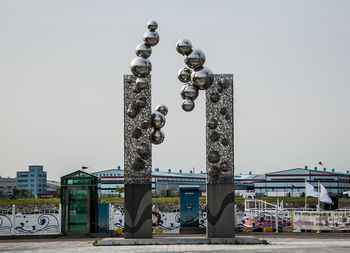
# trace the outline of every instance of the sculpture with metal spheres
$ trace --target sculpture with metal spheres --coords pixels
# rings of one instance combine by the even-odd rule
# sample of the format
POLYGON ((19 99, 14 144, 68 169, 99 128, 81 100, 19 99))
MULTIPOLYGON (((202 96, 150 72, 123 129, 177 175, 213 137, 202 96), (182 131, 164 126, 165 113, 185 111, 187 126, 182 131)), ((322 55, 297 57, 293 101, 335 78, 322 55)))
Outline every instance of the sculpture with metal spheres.
POLYGON ((133 74, 137 77, 136 84, 137 88, 133 90, 137 93, 141 91, 140 90, 148 88, 148 83, 147 78, 151 72, 152 68, 151 61, 147 58, 149 58, 152 52, 152 48, 150 47, 157 45, 159 42, 159 34, 155 31, 158 27, 157 22, 152 20, 147 23, 148 32, 147 30, 143 37, 143 43, 138 44, 135 50, 136 57, 131 61, 130 65, 130 69, 133 74))
POLYGON ((197 97, 200 90, 205 90, 206 103, 206 149, 207 191, 207 227, 206 229, 208 238, 228 238, 233 236, 234 217, 232 215, 234 212, 234 206, 233 199, 234 195, 233 174, 234 170, 233 163, 233 76, 229 74, 214 74, 210 69, 205 66, 206 58, 204 53, 201 49, 192 48, 192 43, 186 39, 181 39, 176 44, 176 51, 183 56, 186 67, 180 69, 177 74, 178 81, 186 84, 182 88, 180 94, 183 100, 182 105, 182 109, 187 112, 191 111, 196 107, 194 102, 197 97))
MULTIPOLYGON (((136 78, 135 85, 133 92, 138 93, 149 88, 149 76, 152 69, 152 65, 150 60, 148 59, 151 55, 152 51, 152 47, 159 43, 159 34, 155 31, 158 27, 158 23, 152 20, 147 23, 148 32, 147 30, 143 37, 143 43, 138 44, 135 50, 136 57, 131 61, 130 66, 131 71, 136 78)), ((164 135, 163 131, 157 131, 164 126, 165 122, 165 116, 168 111, 167 105, 160 105, 156 108, 156 112, 152 113, 150 117, 150 124, 153 128, 150 134, 149 138, 153 144, 158 144, 162 143, 164 139, 164 135)), ((133 103, 128 105, 127 114, 130 118, 136 117, 141 111, 142 106, 135 106, 135 103, 133 103)), ((186 77, 189 81, 191 77, 191 71, 187 68, 186 77)), ((141 129, 147 129, 149 126, 149 124, 143 124, 144 127, 141 129)))
POLYGON ((198 90, 206 90, 212 85, 214 78, 212 71, 208 68, 204 66, 206 58, 204 52, 199 49, 192 49, 192 43, 187 39, 180 39, 176 44, 176 48, 177 52, 184 56, 184 62, 188 66, 179 70, 177 76, 180 81, 188 84, 182 88, 180 93, 182 98, 184 99, 182 105, 183 110, 188 112, 193 110, 195 106, 194 101, 198 95, 198 90))
POLYGON ((124 168, 125 166, 124 176, 125 196, 124 201, 125 213, 127 214, 125 218, 125 238, 152 238, 152 144, 161 144, 164 140, 164 134, 161 129, 165 123, 165 116, 169 109, 164 105, 157 106, 156 111, 152 114, 151 107, 151 77, 152 65, 150 58, 152 51, 152 47, 159 43, 159 35, 157 31, 158 25, 156 21, 149 21, 147 24, 147 30, 144 34, 142 43, 138 44, 135 50, 136 57, 130 62, 130 69, 133 75, 124 75, 124 168))

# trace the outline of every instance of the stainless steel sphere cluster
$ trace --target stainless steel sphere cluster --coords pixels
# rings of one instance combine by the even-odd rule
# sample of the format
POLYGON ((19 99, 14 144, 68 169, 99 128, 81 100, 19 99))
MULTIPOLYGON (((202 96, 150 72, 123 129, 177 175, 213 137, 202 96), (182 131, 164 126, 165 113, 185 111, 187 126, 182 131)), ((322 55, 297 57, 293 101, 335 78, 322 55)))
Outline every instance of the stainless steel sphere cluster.
POLYGON ((206 90, 212 85, 213 81, 213 75, 212 71, 208 68, 204 66, 205 60, 205 55, 203 51, 199 49, 192 49, 192 43, 187 39, 180 39, 176 44, 176 48, 177 52, 184 56, 184 61, 187 66, 179 70, 177 76, 179 80, 185 84, 182 88, 180 93, 183 100, 182 106, 183 110, 188 112, 193 110, 195 106, 194 100, 198 97, 199 90, 206 90))
POLYGON ((164 133, 161 129, 165 124, 166 120, 165 116, 167 115, 168 111, 168 107, 165 105, 159 105, 156 107, 156 111, 151 114, 151 120, 152 130, 150 134, 150 139, 153 144, 160 144, 164 141, 165 137, 164 133))
POLYGON ((159 40, 159 35, 156 31, 158 25, 156 21, 151 20, 147 24, 148 31, 146 31, 143 37, 143 42, 139 44, 136 48, 135 52, 137 56, 131 61, 130 66, 131 71, 136 77, 136 88, 134 91, 137 93, 144 89, 149 88, 147 76, 151 73, 152 67, 151 61, 148 59, 152 52, 152 47, 158 44, 159 40))

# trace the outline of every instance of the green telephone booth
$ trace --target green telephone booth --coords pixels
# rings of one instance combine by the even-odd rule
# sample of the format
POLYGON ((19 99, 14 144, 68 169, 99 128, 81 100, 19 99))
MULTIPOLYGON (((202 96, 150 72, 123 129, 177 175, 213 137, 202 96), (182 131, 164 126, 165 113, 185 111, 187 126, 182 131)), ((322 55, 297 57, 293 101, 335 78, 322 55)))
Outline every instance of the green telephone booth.
POLYGON ((97 233, 98 213, 98 177, 80 170, 61 177, 61 197, 62 215, 61 219, 62 223, 62 234, 81 233, 97 233))

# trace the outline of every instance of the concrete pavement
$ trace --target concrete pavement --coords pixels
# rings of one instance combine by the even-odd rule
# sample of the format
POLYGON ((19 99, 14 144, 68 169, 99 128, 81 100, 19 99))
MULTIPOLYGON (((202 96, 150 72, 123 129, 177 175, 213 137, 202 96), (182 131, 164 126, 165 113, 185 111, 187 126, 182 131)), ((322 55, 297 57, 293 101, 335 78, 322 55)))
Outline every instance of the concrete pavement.
POLYGON ((291 234, 257 234, 257 237, 268 241, 271 245, 210 245, 204 244, 172 245, 118 246, 93 246, 92 243, 95 240, 90 238, 76 239, 59 238, 57 239, 46 239, 40 240, 36 239, 26 240, 0 240, 0 253, 6 253, 14 252, 19 253, 55 253, 59 252, 76 253, 102 253, 125 252, 129 253, 138 252, 218 252, 245 252, 249 253, 256 252, 274 252, 301 253, 303 252, 308 253, 315 252, 319 253, 328 252, 337 252, 341 253, 350 252, 350 234, 299 234, 291 234))

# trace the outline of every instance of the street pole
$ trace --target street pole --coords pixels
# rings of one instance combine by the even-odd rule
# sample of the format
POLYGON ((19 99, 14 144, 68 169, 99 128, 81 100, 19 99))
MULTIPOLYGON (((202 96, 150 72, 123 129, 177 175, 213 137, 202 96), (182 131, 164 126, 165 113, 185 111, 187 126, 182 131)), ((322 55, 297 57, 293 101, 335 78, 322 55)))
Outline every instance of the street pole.
MULTIPOLYGON (((318 179, 318 204, 317 211, 320 212, 320 182, 318 179)), ((320 218, 319 221, 317 233, 320 233, 320 218)), ((319 217, 321 218, 321 216, 319 213, 319 217)))
POLYGON ((320 211, 320 182, 318 179, 318 204, 317 211, 320 211))
POLYGON ((307 207, 307 202, 306 189, 306 182, 307 182, 305 177, 305 212, 307 207))

